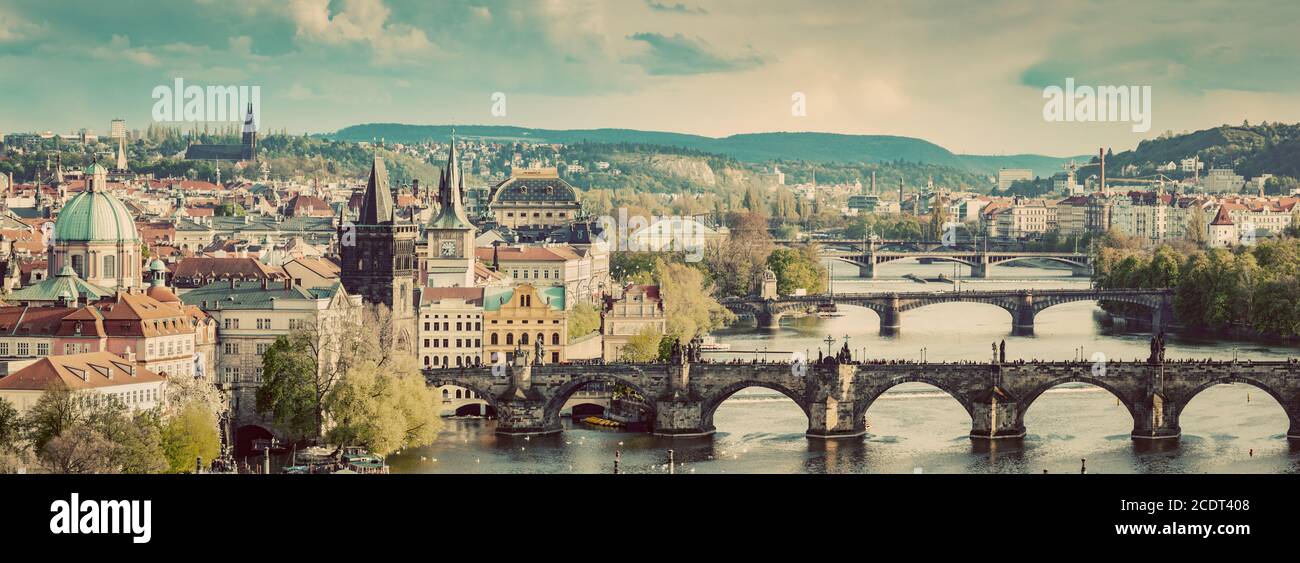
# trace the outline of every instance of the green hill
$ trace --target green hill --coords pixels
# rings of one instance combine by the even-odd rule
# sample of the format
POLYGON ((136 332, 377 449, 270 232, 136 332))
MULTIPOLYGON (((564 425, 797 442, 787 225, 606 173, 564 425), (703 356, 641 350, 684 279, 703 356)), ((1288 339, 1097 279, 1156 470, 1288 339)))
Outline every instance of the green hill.
MULTIPOLYGON (((1001 167, 1030 168, 1038 175, 1046 177, 1061 170, 1061 165, 1071 159, 1036 155, 991 156, 955 154, 940 146, 922 139, 884 135, 849 135, 807 132, 752 133, 716 138, 686 134, 625 129, 555 130, 503 126, 459 125, 454 128, 459 136, 507 142, 560 143, 628 143, 679 147, 728 157, 745 162, 764 162, 786 160, 832 163, 876 163, 902 161, 946 166, 972 173, 992 175, 1001 167)), ((325 136, 336 140, 357 141, 384 140, 394 142, 410 143, 430 140, 445 141, 450 138, 453 127, 440 125, 413 125, 388 123, 355 125, 325 136)))

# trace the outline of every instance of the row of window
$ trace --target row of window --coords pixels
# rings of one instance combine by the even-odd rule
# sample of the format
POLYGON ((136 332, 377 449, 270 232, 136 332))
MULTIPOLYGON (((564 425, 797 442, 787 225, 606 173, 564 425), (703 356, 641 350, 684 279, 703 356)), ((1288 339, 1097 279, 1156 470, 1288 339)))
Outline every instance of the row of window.
MULTIPOLYGON (((504 340, 506 345, 512 345, 516 343, 514 333, 506 333, 504 340)), ((490 345, 499 345, 499 333, 494 333, 489 334, 489 341, 490 345)), ((557 346, 560 345, 560 334, 557 332, 551 334, 551 345, 557 346)), ((521 333, 519 336, 519 344, 524 345, 529 344, 529 333, 521 333)), ((545 333, 538 332, 535 339, 544 343, 546 340, 545 333)))
MULTIPOLYGON (((450 339, 423 339, 424 348, 449 348, 450 339)), ((455 339, 455 348, 470 347, 471 339, 455 339)), ((472 346, 476 348, 482 348, 481 339, 474 339, 472 346)))
MULTIPOLYGON (((12 349, 15 356, 23 357, 30 356, 46 356, 50 355, 50 344, 47 342, 37 342, 34 347, 28 342, 18 342, 12 349), (35 355, 31 352, 35 349, 35 355)), ((0 356, 10 356, 11 348, 9 342, 0 342, 0 356)))
MULTIPOLYGON (((476 322, 472 323, 468 322, 455 322, 455 331, 481 331, 481 322, 476 322)), ((433 330, 438 331, 450 331, 450 322, 433 322, 435 323, 424 322, 424 330, 429 331, 433 330)))
MULTIPOLYGON (((566 218, 566 212, 554 212, 546 212, 544 216, 548 218, 558 217, 559 218, 566 218)), ((542 217, 541 212, 533 212, 531 217, 537 218, 542 217)), ((528 212, 520 212, 518 216, 522 218, 528 218, 528 212)), ((515 212, 506 212, 506 217, 515 217, 515 212)))
POLYGON ((544 279, 548 280, 551 279, 560 280, 561 278, 559 269, 548 270, 532 269, 530 278, 528 269, 511 269, 511 276, 516 279, 534 279, 544 279))
MULTIPOLYGON (((440 358, 437 356, 424 356, 424 367, 451 367, 453 360, 448 356, 443 356, 440 358)), ((481 364, 480 356, 474 355, 472 356, 455 356, 454 361, 455 367, 462 367, 477 366, 481 364)))
POLYGON ((89 392, 81 393, 78 401, 82 407, 88 407, 104 403, 106 401, 113 401, 124 405, 131 406, 157 402, 160 398, 159 388, 151 388, 117 392, 89 392))

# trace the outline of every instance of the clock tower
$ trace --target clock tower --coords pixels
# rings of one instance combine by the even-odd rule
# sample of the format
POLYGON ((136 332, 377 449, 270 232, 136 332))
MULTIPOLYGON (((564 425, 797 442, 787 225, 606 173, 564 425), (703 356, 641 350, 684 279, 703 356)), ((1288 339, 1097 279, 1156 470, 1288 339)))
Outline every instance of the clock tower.
POLYGON ((440 207, 439 214, 426 226, 427 246, 429 254, 427 261, 428 285, 434 287, 473 287, 475 258, 474 239, 476 230, 465 214, 462 198, 464 191, 464 180, 459 165, 454 135, 451 142, 447 164, 440 175, 438 196, 440 207))

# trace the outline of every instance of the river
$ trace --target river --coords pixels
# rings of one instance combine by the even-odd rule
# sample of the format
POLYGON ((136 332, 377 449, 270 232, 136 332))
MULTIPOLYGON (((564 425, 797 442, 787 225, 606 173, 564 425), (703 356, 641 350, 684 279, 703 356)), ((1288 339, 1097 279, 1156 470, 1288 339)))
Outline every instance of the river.
MULTIPOLYGON (((567 421, 564 433, 531 438, 495 436, 493 420, 447 419, 436 444, 389 456, 394 473, 608 473, 614 470, 615 451, 621 451, 619 470, 626 473, 666 472, 669 449, 680 473, 1079 473, 1083 458, 1090 473, 1300 473, 1300 450, 1284 439, 1289 420, 1280 405, 1263 391, 1244 384, 1215 386, 1196 396, 1179 418, 1183 434, 1179 443, 1140 447, 1129 439, 1133 419, 1108 392, 1086 384, 1061 385, 1036 400, 1025 415, 1026 436, 1022 441, 985 445, 969 440, 970 418, 956 400, 928 385, 910 382, 888 391, 867 410, 868 435, 861 439, 825 441, 805 439, 806 417, 794 402, 771 390, 753 388, 741 391, 720 406, 715 416, 716 435, 701 438, 673 439, 590 428, 567 421)), ((1149 334, 1117 334, 1102 326, 1095 302, 1058 305, 1037 315, 1035 337, 1010 337, 1011 319, 1007 312, 993 305, 962 303, 934 305, 903 313, 901 334, 891 338, 878 336, 878 316, 866 309, 841 305, 839 317, 790 319, 777 331, 760 332, 744 321, 715 335, 734 350, 754 350, 784 359, 793 351, 826 351, 826 335, 834 337, 837 350, 847 335, 850 348, 875 358, 920 360, 923 348, 927 361, 988 359, 992 342, 1006 340, 1007 359, 1072 360, 1081 346, 1086 358, 1099 351, 1111 359, 1136 360, 1147 356, 1149 334)), ((906 272, 927 278, 955 275, 952 264, 893 263, 882 266, 878 280, 857 280, 855 266, 832 263, 835 292, 944 290, 949 284, 920 284, 899 278, 906 272)), ((1251 343, 1195 340, 1169 337, 1167 358, 1278 359, 1300 355, 1300 349, 1251 343)), ((1068 271, 1033 268, 994 267, 991 279, 965 281, 963 289, 1088 288, 1087 279, 1069 277, 1068 271)), ((714 358, 755 357, 753 353, 714 354, 714 358)))

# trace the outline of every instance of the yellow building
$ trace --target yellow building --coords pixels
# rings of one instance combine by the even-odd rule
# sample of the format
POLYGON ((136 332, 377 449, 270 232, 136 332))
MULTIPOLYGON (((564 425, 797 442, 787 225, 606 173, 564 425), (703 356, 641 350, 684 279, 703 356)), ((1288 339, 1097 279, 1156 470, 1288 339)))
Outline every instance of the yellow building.
POLYGON ((563 287, 538 288, 529 284, 521 284, 512 288, 486 288, 483 306, 484 333, 483 348, 483 361, 487 363, 513 360, 516 349, 529 353, 528 357, 537 362, 534 352, 540 339, 542 353, 540 363, 561 363, 567 361, 566 350, 568 340, 567 325, 563 287))

